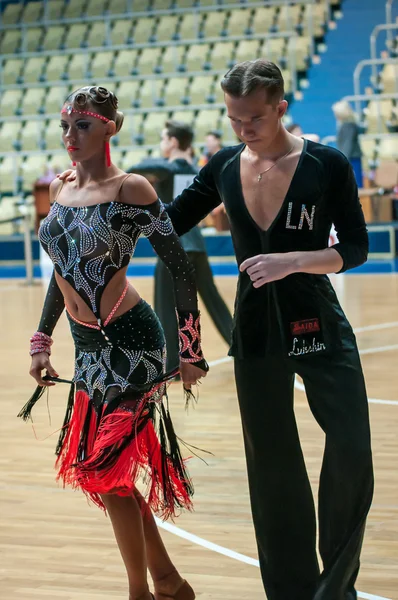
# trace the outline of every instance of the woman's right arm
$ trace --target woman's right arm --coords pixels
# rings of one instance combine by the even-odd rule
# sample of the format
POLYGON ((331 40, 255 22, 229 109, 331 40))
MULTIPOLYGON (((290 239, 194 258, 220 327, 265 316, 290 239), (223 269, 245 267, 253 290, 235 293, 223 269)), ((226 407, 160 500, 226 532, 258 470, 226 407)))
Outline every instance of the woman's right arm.
MULTIPOLYGON (((56 325, 65 307, 64 298, 56 280, 55 272, 53 271, 45 299, 41 317, 37 331, 31 338, 31 351, 32 361, 30 370, 30 374, 37 382, 40 386, 49 386, 54 385, 53 383, 42 379, 42 371, 46 370, 49 375, 55 377, 59 377, 52 366, 49 358, 50 352, 50 347, 52 343, 51 336, 56 325)), ((56 196, 62 183, 56 180, 50 186, 50 203, 52 204, 53 200, 56 196)))

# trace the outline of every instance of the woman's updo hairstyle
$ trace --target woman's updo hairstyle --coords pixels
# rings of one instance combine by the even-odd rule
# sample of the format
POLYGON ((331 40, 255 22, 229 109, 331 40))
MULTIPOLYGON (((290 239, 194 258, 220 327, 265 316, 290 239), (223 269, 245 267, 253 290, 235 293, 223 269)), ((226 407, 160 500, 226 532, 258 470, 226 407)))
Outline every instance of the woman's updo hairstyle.
POLYGON ((71 93, 64 102, 71 105, 75 111, 79 111, 92 110, 105 117, 110 120, 114 121, 116 125, 116 133, 120 131, 124 120, 124 116, 123 113, 117 110, 118 106, 118 99, 114 94, 103 87, 97 86, 85 86, 71 93))

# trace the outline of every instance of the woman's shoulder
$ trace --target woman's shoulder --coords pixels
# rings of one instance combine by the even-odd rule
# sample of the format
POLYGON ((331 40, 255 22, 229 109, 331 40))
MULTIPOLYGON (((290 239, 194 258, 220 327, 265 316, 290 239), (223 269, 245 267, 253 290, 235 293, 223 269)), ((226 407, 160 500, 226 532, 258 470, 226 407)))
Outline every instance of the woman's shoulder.
POLYGON ((121 203, 137 206, 145 206, 149 204, 152 204, 157 201, 158 197, 155 190, 145 177, 137 174, 128 174, 126 173, 119 192, 119 199, 121 203))
POLYGON ((56 178, 52 180, 49 186, 49 190, 50 204, 53 204, 57 197, 64 183, 64 182, 59 179, 56 176, 56 178))

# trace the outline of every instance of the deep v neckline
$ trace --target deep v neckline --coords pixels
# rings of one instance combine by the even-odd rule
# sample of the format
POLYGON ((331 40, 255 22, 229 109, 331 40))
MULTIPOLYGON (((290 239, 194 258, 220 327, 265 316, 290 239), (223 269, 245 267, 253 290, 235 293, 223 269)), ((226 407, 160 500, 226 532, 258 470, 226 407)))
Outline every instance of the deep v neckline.
POLYGON ((237 155, 238 166, 237 166, 238 184, 242 202, 244 209, 250 220, 261 234, 265 235, 269 234, 279 219, 284 209, 291 192, 295 180, 297 176, 307 148, 307 140, 303 138, 303 145, 298 162, 293 173, 291 180, 284 198, 276 215, 268 227, 265 229, 259 225, 250 212, 245 199, 243 191, 243 187, 241 177, 241 155, 247 146, 245 144, 237 155))

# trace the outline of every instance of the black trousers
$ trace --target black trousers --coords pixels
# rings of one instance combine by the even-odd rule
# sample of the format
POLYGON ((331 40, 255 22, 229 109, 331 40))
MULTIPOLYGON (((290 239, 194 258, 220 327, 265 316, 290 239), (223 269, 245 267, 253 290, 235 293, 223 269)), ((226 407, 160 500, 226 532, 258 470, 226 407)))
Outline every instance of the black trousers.
MULTIPOLYGON (((228 308, 216 287, 207 254, 203 252, 187 252, 188 256, 195 269, 195 278, 198 292, 208 312, 220 334, 229 345, 231 341, 232 317, 228 308)), ((167 371, 179 365, 178 326, 175 311, 175 302, 172 277, 162 261, 157 261, 155 272, 155 304, 154 308, 164 329, 167 349, 167 371)))
POLYGON ((356 347, 331 356, 308 355, 302 360, 273 356, 261 358, 235 359, 236 381, 244 434, 251 503, 263 582, 268 600, 353 600, 357 598, 354 586, 359 568, 359 560, 366 519, 371 503, 373 491, 373 475, 367 397, 359 356, 356 347), (303 378, 311 411, 326 435, 326 439, 319 491, 319 520, 320 552, 324 568, 320 575, 316 552, 316 522, 314 502, 299 440, 293 404, 294 372, 303 378))

